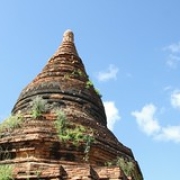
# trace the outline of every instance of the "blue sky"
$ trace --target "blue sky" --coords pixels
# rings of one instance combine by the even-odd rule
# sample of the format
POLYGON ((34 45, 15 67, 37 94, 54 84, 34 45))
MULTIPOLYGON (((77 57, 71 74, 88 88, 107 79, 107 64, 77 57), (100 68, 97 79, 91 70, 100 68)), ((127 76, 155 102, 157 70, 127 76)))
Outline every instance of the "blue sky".
POLYGON ((5 119, 10 113, 21 91, 42 69, 61 43, 63 32, 67 29, 72 29, 75 35, 75 43, 86 69, 96 88, 100 90, 105 107, 108 119, 108 126, 122 143, 132 149, 135 157, 139 163, 145 180, 162 180, 177 179, 179 169, 180 131, 180 81, 178 81, 180 74, 180 25, 179 21, 180 13, 180 0, 135 0, 112 0, 106 1, 100 0, 96 1, 68 0, 55 0, 51 1, 45 0, 31 1, 11 0, 1 0, 0 13, 0 80, 1 84, 0 105, 0 120, 5 119))

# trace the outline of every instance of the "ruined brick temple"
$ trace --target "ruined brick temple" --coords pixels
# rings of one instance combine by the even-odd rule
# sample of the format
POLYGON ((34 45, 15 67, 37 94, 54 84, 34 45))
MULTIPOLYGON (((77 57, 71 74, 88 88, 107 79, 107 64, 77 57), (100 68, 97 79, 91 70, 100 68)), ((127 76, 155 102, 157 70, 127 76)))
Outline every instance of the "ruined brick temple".
POLYGON ((101 100, 101 96, 90 80, 87 74, 81 58, 79 56, 74 43, 74 36, 72 31, 68 30, 63 34, 63 39, 61 44, 55 53, 49 60, 41 72, 21 92, 12 110, 12 115, 0 124, 0 179, 4 179, 27 180, 39 179, 44 180, 64 180, 68 179, 79 180, 88 180, 92 179, 97 180, 126 180, 130 179, 135 180, 144 180, 138 164, 133 155, 131 149, 123 145, 107 127, 107 122, 104 107, 101 100))

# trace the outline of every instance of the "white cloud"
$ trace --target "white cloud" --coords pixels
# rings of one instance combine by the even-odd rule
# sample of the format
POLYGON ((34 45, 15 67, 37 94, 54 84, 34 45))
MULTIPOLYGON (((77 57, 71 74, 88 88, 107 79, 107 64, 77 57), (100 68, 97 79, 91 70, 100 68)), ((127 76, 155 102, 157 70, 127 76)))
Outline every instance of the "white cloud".
POLYGON ((180 143, 180 126, 170 126, 166 127, 162 128, 162 129, 161 133, 158 134, 155 138, 155 139, 165 141, 172 141, 178 143, 180 143))
POLYGON ((174 126, 168 126, 164 127, 159 124, 158 119, 155 118, 156 113, 157 109, 153 104, 148 104, 143 107, 141 111, 136 111, 132 112, 132 114, 136 119, 136 121, 138 125, 143 132, 148 135, 151 135, 155 140, 164 141, 171 141, 176 143, 180 143, 180 125, 174 126))
POLYGON ((100 72, 98 73, 98 77, 97 77, 99 81, 107 81, 111 79, 116 79, 118 71, 120 70, 115 66, 111 64, 112 65, 109 65, 108 69, 105 71, 100 72))
MULTIPOLYGON (((161 141, 171 141, 176 143, 180 143, 180 125, 174 126, 166 126, 164 127, 160 125, 158 119, 156 118, 157 108, 154 104, 147 104, 139 111, 134 111, 130 114, 136 118, 136 121, 140 129, 147 135, 152 137, 156 140, 161 141)), ((104 104, 105 109, 107 118, 107 125, 110 130, 113 130, 115 123, 121 119, 119 112, 114 102, 112 101, 105 101, 104 104)), ((178 98, 180 102, 180 90, 178 93, 174 93, 174 94, 178 94, 178 98)), ((162 109, 159 110, 162 111, 162 109)))
POLYGON ((105 108, 107 119, 107 125, 110 130, 113 130, 113 128, 116 122, 121 119, 120 114, 119 116, 119 112, 113 101, 107 101, 103 102, 105 108))
POLYGON ((169 45, 169 46, 164 47, 163 49, 166 50, 170 51, 172 53, 180 53, 180 42, 176 43, 174 43, 169 45))
POLYGON ((176 55, 170 54, 166 62, 166 63, 169 67, 174 69, 177 68, 178 64, 180 60, 180 57, 176 55))
POLYGON ((137 124, 138 124, 142 131, 146 133, 148 135, 153 135, 159 132, 161 128, 156 118, 155 117, 156 107, 152 104, 148 104, 143 107, 141 111, 136 111, 132 112, 132 114, 136 119, 137 124))
POLYGON ((171 94, 171 103, 174 108, 176 108, 180 109, 180 90, 176 90, 172 92, 174 93, 171 94))
POLYGON ((164 47, 163 50, 169 52, 169 55, 167 59, 166 63, 169 67, 174 69, 177 68, 178 64, 180 60, 180 42, 176 43, 174 43, 169 45, 169 46, 164 47))

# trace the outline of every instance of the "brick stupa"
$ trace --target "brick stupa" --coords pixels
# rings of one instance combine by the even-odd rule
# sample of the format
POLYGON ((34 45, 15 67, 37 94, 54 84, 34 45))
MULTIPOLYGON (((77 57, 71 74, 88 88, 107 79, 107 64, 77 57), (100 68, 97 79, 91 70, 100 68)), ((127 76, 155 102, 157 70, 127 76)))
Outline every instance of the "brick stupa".
POLYGON ((122 144, 107 127, 107 122, 104 107, 102 103, 100 94, 95 88, 89 79, 81 59, 79 56, 74 43, 74 36, 72 30, 68 30, 64 33, 62 42, 55 54, 50 58, 40 74, 30 83, 23 89, 12 111, 12 116, 0 124, 0 173, 4 173, 5 169, 10 174, 8 178, 17 180, 24 179, 35 180, 33 179, 50 180, 64 180, 68 179, 79 180, 115 180, 120 179, 125 180, 129 179, 142 180, 143 176, 137 162, 134 157, 131 149, 122 144))

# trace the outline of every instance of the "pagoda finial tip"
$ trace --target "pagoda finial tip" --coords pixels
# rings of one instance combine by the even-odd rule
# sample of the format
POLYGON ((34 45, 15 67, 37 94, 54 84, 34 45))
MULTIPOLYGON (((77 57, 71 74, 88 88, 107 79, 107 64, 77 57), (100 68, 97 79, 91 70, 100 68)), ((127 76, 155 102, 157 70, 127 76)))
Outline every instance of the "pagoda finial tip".
POLYGON ((72 31, 73 30, 68 29, 64 32, 63 37, 63 42, 69 42, 73 43, 74 41, 74 35, 72 31))

